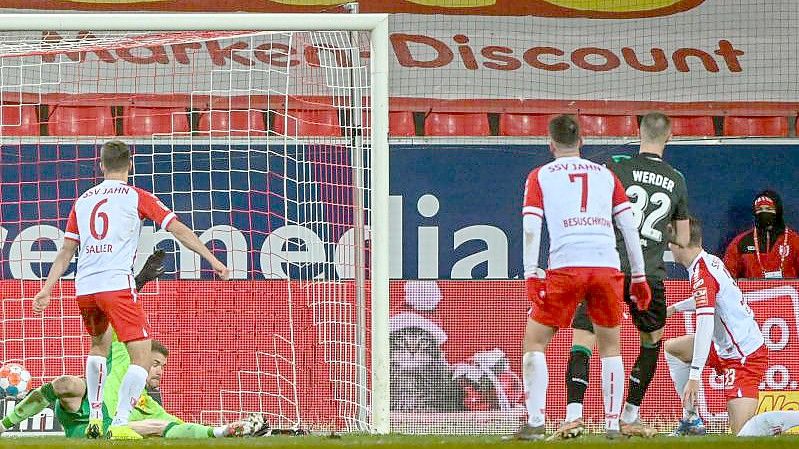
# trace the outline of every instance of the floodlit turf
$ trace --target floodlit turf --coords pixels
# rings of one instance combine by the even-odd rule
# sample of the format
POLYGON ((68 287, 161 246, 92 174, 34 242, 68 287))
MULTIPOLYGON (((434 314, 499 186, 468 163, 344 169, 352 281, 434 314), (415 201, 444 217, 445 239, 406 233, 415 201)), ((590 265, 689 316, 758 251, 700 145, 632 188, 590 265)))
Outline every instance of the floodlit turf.
POLYGON ((334 438, 313 436, 301 437, 273 437, 245 439, 181 440, 153 439, 125 442, 102 440, 98 441, 76 440, 49 437, 33 438, 0 438, 0 448, 45 449, 108 447, 117 448, 198 448, 210 447, 290 449, 306 448, 313 449, 340 449, 374 447, 390 449, 450 449, 488 447, 503 449, 529 448, 530 446, 571 447, 578 449, 607 448, 611 445, 620 445, 629 448, 662 449, 671 448, 710 449, 799 448, 799 438, 789 436, 750 439, 737 438, 730 436, 717 436, 686 438, 670 438, 663 436, 649 440, 637 439, 608 441, 601 437, 593 436, 571 441, 547 443, 535 442, 504 441, 496 436, 406 436, 402 435, 380 436, 361 436, 350 435, 334 438))

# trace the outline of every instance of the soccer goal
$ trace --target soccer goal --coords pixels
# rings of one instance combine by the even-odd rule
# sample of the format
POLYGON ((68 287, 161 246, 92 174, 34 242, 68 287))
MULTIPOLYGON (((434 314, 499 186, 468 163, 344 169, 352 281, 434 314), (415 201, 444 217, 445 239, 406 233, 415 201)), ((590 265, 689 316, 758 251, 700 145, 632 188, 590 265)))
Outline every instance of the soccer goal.
POLYGON ((154 248, 167 250, 167 274, 140 292, 155 335, 171 352, 161 388, 166 409, 180 417, 212 423, 252 412, 264 413, 274 427, 385 433, 389 431, 388 400, 388 45, 386 16, 365 14, 6 14, 0 22, 0 245, 2 249, 0 362, 20 362, 33 374, 34 386, 62 374, 81 375, 88 341, 80 323, 71 280, 63 279, 44 317, 32 315, 31 303, 61 243, 68 213, 76 196, 101 180, 98 162, 100 144, 114 138, 129 143, 134 154, 131 184, 152 191, 201 237, 230 268, 233 281, 215 281, 209 268, 152 223, 145 223, 134 270, 138 271, 154 248))

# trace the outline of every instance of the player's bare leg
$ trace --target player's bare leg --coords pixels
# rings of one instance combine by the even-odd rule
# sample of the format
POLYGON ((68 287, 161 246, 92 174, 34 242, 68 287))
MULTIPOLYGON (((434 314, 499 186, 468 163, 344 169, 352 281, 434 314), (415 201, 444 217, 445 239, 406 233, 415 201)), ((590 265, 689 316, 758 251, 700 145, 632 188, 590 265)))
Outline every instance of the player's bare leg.
POLYGON ((737 435, 748 421, 756 414, 758 406, 758 400, 754 398, 743 397, 741 398, 736 398, 728 401, 727 407, 729 418, 729 426, 733 435, 737 435))
MULTIPOLYGON (((684 335, 684 336, 673 338, 665 342, 664 347, 664 355, 669 367, 670 374, 676 391, 681 400, 687 382, 689 378, 690 366, 693 357, 694 335, 684 335)), ((683 417, 680 421, 678 427, 672 434, 673 436, 692 435, 704 435, 706 431, 704 424, 695 409, 693 404, 684 404, 683 417)))
POLYGON ((639 331, 641 345, 638 357, 630 374, 630 381, 628 389, 628 398, 624 405, 620 421, 620 431, 627 436, 635 436, 647 438, 653 437, 658 434, 656 429, 647 425, 640 420, 639 411, 640 404, 647 389, 655 373, 659 357, 663 328, 650 332, 639 331))
POLYGON ((545 438, 545 417, 544 413, 546 402, 546 392, 548 385, 548 370, 545 355, 546 348, 556 332, 555 328, 541 324, 532 319, 528 319, 525 331, 523 346, 523 358, 522 369, 525 394, 525 403, 528 415, 528 421, 514 434, 514 438, 524 440, 541 440, 545 438))
POLYGON ((582 329, 573 328, 572 347, 566 376, 567 396, 566 416, 564 422, 547 440, 556 440, 576 438, 584 434, 585 430, 583 419, 583 401, 585 392, 588 386, 589 365, 592 349, 597 342, 594 333, 582 329))
POLYGON ((126 347, 130 357, 131 363, 124 376, 119 390, 117 410, 109 430, 109 434, 112 439, 136 439, 141 437, 128 426, 129 416, 136 402, 145 386, 151 364, 151 339, 144 339, 135 341, 126 342, 126 347))
MULTIPOLYGON (((103 395, 105 379, 106 379, 107 361, 106 355, 108 354, 113 338, 113 333, 111 327, 107 326, 106 330, 101 334, 97 336, 92 336, 92 343, 86 363, 86 391, 90 409, 89 423, 86 429, 86 437, 92 439, 96 439, 104 436, 102 407, 103 403, 103 395)), ((82 400, 82 396, 78 401, 82 400)))

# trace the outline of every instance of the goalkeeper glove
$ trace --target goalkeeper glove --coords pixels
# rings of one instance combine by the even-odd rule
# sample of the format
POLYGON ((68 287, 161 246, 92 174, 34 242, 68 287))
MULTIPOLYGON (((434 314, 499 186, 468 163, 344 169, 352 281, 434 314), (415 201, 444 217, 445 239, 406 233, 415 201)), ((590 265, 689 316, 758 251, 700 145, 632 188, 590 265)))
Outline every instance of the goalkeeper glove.
POLYGON ((531 272, 525 273, 526 281, 526 285, 528 298, 533 304, 540 305, 546 296, 546 272, 537 267, 531 272))
POLYGON ((641 311, 648 310, 652 297, 651 291, 644 275, 633 275, 631 280, 630 291, 630 299, 635 302, 637 308, 641 311))
POLYGON ((137 292, 141 290, 145 284, 161 276, 166 271, 163 263, 165 256, 165 251, 158 248, 147 260, 143 268, 135 278, 136 288, 137 292))

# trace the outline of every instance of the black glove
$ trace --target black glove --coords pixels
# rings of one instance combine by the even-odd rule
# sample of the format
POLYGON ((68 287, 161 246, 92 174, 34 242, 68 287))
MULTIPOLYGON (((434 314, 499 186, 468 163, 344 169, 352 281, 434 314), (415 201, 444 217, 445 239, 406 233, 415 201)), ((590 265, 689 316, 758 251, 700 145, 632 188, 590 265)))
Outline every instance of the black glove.
POLYGON ((158 249, 148 258, 139 274, 135 278, 136 290, 139 291, 149 282, 158 278, 166 271, 163 263, 165 256, 165 250, 158 249))

